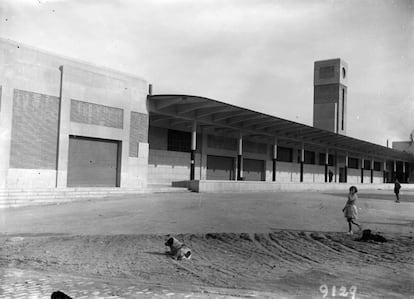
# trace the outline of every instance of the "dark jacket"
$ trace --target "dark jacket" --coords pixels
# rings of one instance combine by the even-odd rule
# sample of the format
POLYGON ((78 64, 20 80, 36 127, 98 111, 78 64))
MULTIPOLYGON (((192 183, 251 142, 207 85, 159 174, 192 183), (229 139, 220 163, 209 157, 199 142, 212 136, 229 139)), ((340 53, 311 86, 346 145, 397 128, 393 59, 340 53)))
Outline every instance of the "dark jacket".
POLYGON ((400 183, 399 182, 395 182, 394 188, 394 192, 397 193, 399 193, 399 191, 401 187, 400 183))

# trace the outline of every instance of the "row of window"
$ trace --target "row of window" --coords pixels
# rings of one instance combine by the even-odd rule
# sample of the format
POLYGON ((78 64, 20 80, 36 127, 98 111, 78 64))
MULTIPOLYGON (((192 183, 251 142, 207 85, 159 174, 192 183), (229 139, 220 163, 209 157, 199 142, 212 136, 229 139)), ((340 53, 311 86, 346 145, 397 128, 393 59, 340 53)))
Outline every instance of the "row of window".
MULTIPOLYGON (((168 131, 167 144, 168 144, 167 148, 169 151, 190 152, 191 138, 191 133, 182 131, 173 130, 169 129, 168 131)), ((296 157, 293 156, 294 150, 290 148, 278 146, 277 149, 277 160, 284 162, 300 162, 300 150, 298 150, 296 157)), ((304 164, 315 164, 316 159, 316 153, 312 151, 304 151, 304 164)), ((348 168, 355 169, 360 169, 360 159, 356 158, 348 157, 348 168)), ((326 157, 326 153, 319 153, 319 165, 325 165, 326 157)), ((334 156, 330 154, 328 156, 328 166, 334 166, 334 156)), ((376 161, 374 163, 374 171, 381 171, 381 163, 376 161)), ((369 160, 364 160, 364 169, 369 170, 371 161, 369 160)))
MULTIPOLYGON (((300 151, 299 149, 296 156, 296 160, 293 156, 294 149, 285 147, 278 146, 277 149, 277 159, 278 161, 287 162, 300 162, 301 149, 300 151)), ((312 151, 309 151, 305 150, 304 153, 304 164, 316 164, 316 153, 312 151)), ((325 165, 326 158, 326 154, 324 153, 319 153, 319 165, 325 165)), ((328 155, 328 165, 333 167, 334 163, 334 156, 332 155, 328 155)))

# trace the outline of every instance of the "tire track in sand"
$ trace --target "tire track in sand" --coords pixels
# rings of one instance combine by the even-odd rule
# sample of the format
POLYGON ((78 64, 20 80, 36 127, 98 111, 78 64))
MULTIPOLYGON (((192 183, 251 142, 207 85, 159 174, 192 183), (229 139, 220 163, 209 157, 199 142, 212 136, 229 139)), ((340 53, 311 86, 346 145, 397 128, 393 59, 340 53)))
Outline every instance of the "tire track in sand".
POLYGON ((309 266, 311 266, 315 264, 318 264, 318 262, 310 258, 299 253, 296 253, 294 249, 289 246, 289 241, 284 240, 283 236, 282 234, 273 232, 268 234, 270 242, 271 242, 272 246, 276 248, 287 257, 293 258, 292 262, 296 262, 296 264, 298 260, 305 264, 309 266))
POLYGON ((286 258, 287 257, 286 253, 288 253, 285 249, 279 246, 272 242, 268 234, 251 234, 251 238, 255 245, 261 250, 267 253, 273 257, 278 263, 277 267, 286 267, 286 269, 290 269, 305 270, 310 267, 297 263, 295 256, 289 253, 289 255, 290 259, 286 258), (296 260, 292 262, 292 257, 296 260))

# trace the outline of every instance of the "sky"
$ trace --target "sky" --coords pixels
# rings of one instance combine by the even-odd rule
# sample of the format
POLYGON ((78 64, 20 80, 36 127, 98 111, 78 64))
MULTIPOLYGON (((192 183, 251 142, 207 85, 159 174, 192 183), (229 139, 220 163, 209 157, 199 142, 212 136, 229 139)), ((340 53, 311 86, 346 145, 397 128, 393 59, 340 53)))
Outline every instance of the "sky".
POLYGON ((205 97, 312 126, 313 122, 313 69, 315 61, 341 57, 348 65, 348 114, 347 135, 385 146, 387 141, 408 141, 414 125, 414 0, 174 0, 0 0, 0 36, 50 52, 128 73, 145 79, 153 85, 153 94, 187 94, 205 97))

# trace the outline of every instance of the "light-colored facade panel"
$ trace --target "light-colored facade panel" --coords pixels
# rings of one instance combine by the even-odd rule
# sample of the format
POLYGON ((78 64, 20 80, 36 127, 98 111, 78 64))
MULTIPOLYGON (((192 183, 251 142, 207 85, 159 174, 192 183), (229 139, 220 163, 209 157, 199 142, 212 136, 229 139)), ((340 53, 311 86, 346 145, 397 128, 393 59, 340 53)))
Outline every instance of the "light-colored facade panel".
MULTIPOLYGON (((122 152, 120 156, 121 174, 120 183, 121 187, 145 186, 147 171, 147 160, 140 158, 138 164, 129 163, 130 127, 131 111, 149 116, 146 105, 148 85, 146 81, 136 77, 71 59, 59 56, 11 41, 0 39, 0 84, 2 88, 1 94, 0 127, 2 134, 0 138, 0 188, 23 188, 30 185, 27 181, 39 182, 38 176, 31 170, 42 169, 42 165, 33 165, 21 166, 14 157, 19 156, 19 146, 27 141, 39 139, 39 162, 53 147, 45 144, 47 139, 54 138, 56 149, 54 155, 50 160, 55 162, 46 167, 51 171, 46 175, 42 176, 42 184, 32 184, 32 185, 67 188, 67 178, 69 151, 69 136, 73 135, 91 138, 98 138, 118 140, 121 145, 122 152), (20 115, 13 115, 14 90, 18 90, 33 95, 37 94, 56 99, 58 110, 53 112, 54 117, 58 120, 57 129, 58 135, 48 134, 48 138, 34 138, 45 133, 44 126, 37 128, 34 124, 29 128, 15 131, 18 135, 13 135, 12 128, 18 128, 25 124, 20 115), (71 104, 73 100, 83 104, 77 115, 71 114, 71 104), (22 166, 28 169, 23 176, 25 180, 16 180, 15 174, 21 172, 22 166), (136 177, 137 181, 127 178, 136 177)), ((48 119, 40 114, 33 113, 33 117, 39 116, 44 123, 48 119)), ((46 116, 50 116, 47 109, 42 109, 46 116)), ((149 142, 145 141, 142 147, 147 147, 149 142)), ((148 125, 142 130, 148 130, 148 125)))
POLYGON ((56 170, 44 169, 31 169, 13 168, 9 168, 8 171, 7 184, 7 188, 14 189, 22 189, 20 188, 28 189, 55 188, 56 170))

